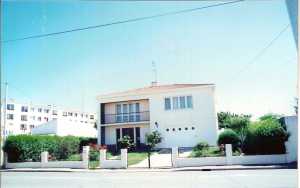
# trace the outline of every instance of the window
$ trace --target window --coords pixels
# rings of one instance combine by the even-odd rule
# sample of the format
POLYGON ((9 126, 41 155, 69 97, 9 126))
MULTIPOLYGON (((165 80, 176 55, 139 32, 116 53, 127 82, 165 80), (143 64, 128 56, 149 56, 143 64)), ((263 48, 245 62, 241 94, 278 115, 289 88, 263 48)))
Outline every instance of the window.
POLYGON ((81 118, 83 118, 83 114, 81 114, 81 118))
POLYGON ((122 105, 123 115, 123 120, 124 122, 128 122, 128 104, 124 104, 122 105))
POLYGON ((76 113, 74 113, 74 116, 77 117, 79 115, 76 113))
POLYGON ((194 127, 190 128, 193 130, 196 128, 194 127))
POLYGON ((166 131, 169 132, 169 129, 167 127, 166 131))
POLYGON ((34 120, 35 120, 35 116, 31 116, 31 119, 34 120))
POLYGON ((31 107, 30 110, 32 112, 34 112, 34 107, 31 107))
POLYGON ((42 112, 42 108, 38 108, 38 112, 42 112))
POLYGON ((63 116, 67 117, 65 116, 67 116, 67 112, 63 112, 63 116))
POLYGON ((14 110, 14 104, 7 104, 7 110, 14 110))
POLYGON ((186 97, 185 96, 181 96, 179 97, 180 103, 180 108, 183 109, 186 107, 185 100, 186 97))
POLYGON ((41 121, 41 117, 38 117, 38 121, 41 121))
POLYGON ((94 115, 90 115, 90 119, 94 119, 94 115))
POLYGON ((48 122, 48 117, 44 117, 44 120, 48 122))
POLYGON ((178 128, 179 131, 181 131, 181 128, 178 128))
POLYGON ((171 108, 171 99, 169 98, 165 98, 165 110, 170 110, 171 108))
POLYGON ((21 108, 21 112, 28 112, 28 107, 26 106, 22 106, 21 108))
POLYGON ((45 114, 46 113, 49 113, 49 109, 44 109, 45 114))
POLYGON ((27 115, 21 115, 21 121, 27 121, 27 115))
POLYGON ((27 125, 25 124, 21 124, 20 126, 20 130, 24 130, 23 131, 27 130, 27 125))
POLYGON ((88 114, 86 114, 85 117, 88 118, 88 114))
POLYGON ((192 96, 188 96, 186 97, 187 99, 187 108, 193 108, 193 105, 192 96))
POLYGON ((174 131, 175 131, 175 128, 171 129, 174 131))
POLYGON ((188 127, 185 127, 185 130, 188 130, 188 127))
POLYGON ((179 98, 178 97, 174 97, 172 98, 173 102, 173 109, 178 109, 179 107, 179 98))
POLYGON ((35 126, 34 125, 30 125, 30 129, 33 129, 35 126))
POLYGON ((7 119, 9 120, 13 120, 14 119, 14 115, 12 114, 7 114, 7 119))
POLYGON ((53 110, 52 113, 52 115, 57 115, 57 110, 53 110))
POLYGON ((68 116, 72 116, 74 114, 72 112, 68 112, 68 116))

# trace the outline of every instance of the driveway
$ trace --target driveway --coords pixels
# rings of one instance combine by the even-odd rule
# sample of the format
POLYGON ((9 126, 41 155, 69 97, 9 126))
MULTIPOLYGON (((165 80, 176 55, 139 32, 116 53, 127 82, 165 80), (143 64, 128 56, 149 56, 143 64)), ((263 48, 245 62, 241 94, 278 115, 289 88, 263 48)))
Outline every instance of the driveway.
MULTIPOLYGON (((153 153, 150 158, 151 167, 154 168, 165 168, 170 167, 172 166, 171 157, 171 149, 161 149, 160 151, 156 152, 153 153)), ((138 163, 130 166, 128 167, 139 168, 147 168, 148 166, 148 159, 146 159, 138 163)), ((187 157, 191 152, 191 150, 182 150, 179 155, 182 157, 187 157)))

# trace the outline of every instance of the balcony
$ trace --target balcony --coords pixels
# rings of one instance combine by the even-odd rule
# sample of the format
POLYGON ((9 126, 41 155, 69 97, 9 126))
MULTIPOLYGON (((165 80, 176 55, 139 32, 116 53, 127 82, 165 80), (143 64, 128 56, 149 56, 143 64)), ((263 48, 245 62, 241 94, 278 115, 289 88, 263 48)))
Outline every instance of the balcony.
POLYGON ((142 122, 149 121, 150 119, 149 115, 149 111, 144 111, 142 112, 127 113, 115 114, 105 114, 104 120, 105 121, 101 123, 104 124, 108 124, 123 123, 127 123, 142 122))

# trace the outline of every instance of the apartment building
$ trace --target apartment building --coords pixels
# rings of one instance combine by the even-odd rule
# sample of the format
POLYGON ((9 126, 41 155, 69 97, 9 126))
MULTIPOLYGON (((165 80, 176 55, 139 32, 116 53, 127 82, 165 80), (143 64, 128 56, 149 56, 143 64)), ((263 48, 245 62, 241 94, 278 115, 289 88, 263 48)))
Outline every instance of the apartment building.
POLYGON ((98 133, 98 143, 115 146, 120 138, 126 135, 130 136, 136 145, 138 147, 145 143, 145 135, 150 132, 156 130, 161 133, 163 139, 157 148, 168 148, 173 146, 188 147, 192 147, 200 141, 205 141, 212 145, 216 145, 217 137, 217 116, 215 106, 215 98, 214 94, 215 88, 215 84, 174 84, 170 85, 153 85, 149 87, 102 95, 98 96, 99 110, 98 118, 99 122, 98 133))
MULTIPOLYGON (((6 129, 4 134, 7 135, 30 134, 32 129, 40 125, 48 122, 54 120, 63 120, 76 123, 80 123, 83 125, 94 126, 96 122, 96 115, 92 113, 86 113, 78 111, 63 109, 53 105, 40 105, 28 103, 18 103, 13 100, 8 100, 6 107, 6 129)), ((4 110, 2 106, 1 112, 2 110, 2 115, 4 114, 4 110)), ((2 127, 4 122, 2 117, 2 127)))

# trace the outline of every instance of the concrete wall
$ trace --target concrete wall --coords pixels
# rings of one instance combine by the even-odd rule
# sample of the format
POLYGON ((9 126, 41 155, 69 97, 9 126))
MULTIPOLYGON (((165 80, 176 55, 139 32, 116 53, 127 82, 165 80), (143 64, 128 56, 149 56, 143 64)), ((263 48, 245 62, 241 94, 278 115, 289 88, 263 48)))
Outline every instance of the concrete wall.
POLYGON ((106 157, 106 150, 102 149, 104 150, 100 150, 100 168, 117 169, 122 168, 126 168, 128 167, 127 160, 127 149, 121 149, 121 159, 119 160, 108 160, 106 157))
POLYGON ((297 116, 287 116, 289 117, 284 117, 284 119, 287 130, 290 135, 289 139, 288 140, 285 144, 287 152, 288 160, 290 162, 292 162, 297 161, 298 153, 298 120, 297 116))
POLYGON ((196 167, 200 166, 221 165, 251 165, 272 164, 278 164, 287 163, 287 156, 286 154, 276 155, 262 155, 240 156, 232 156, 232 148, 230 144, 226 144, 226 156, 216 157, 207 157, 191 158, 179 157, 178 154, 178 147, 173 147, 172 150, 172 166, 175 167, 196 167))
POLYGON ((82 161, 53 161, 49 162, 48 159, 48 152, 42 152, 41 155, 41 162, 26 162, 10 163, 6 162, 5 167, 8 168, 52 168, 77 168, 88 169, 89 165, 88 167, 89 151, 89 146, 84 146, 83 148, 82 157, 82 161))
POLYGON ((195 87, 196 88, 183 89, 179 89, 172 91, 161 93, 156 94, 151 96, 149 100, 150 108, 150 128, 152 131, 157 130, 162 134, 163 140, 157 147, 162 148, 178 146, 181 147, 191 147, 195 146, 198 142, 202 141, 206 141, 211 145, 216 145, 217 137, 217 117, 215 108, 214 93, 214 87, 203 87, 199 88, 195 87), (193 99, 193 109, 185 108, 187 109, 169 110, 164 110, 164 100, 166 97, 181 96, 188 96, 190 95, 193 99), (155 122, 159 123, 157 128, 155 122), (174 127, 175 131, 172 131, 174 127), (189 130, 185 130, 186 127, 189 130), (194 130, 191 128, 194 127, 194 130), (181 131, 178 129, 181 128, 181 131))
POLYGON ((61 136, 65 136, 70 135, 75 136, 94 137, 98 136, 97 135, 97 130, 95 129, 93 124, 86 124, 78 122, 72 122, 64 120, 58 120, 53 120, 39 126, 33 129, 32 130, 32 134, 35 135, 44 135, 49 134, 61 136))

